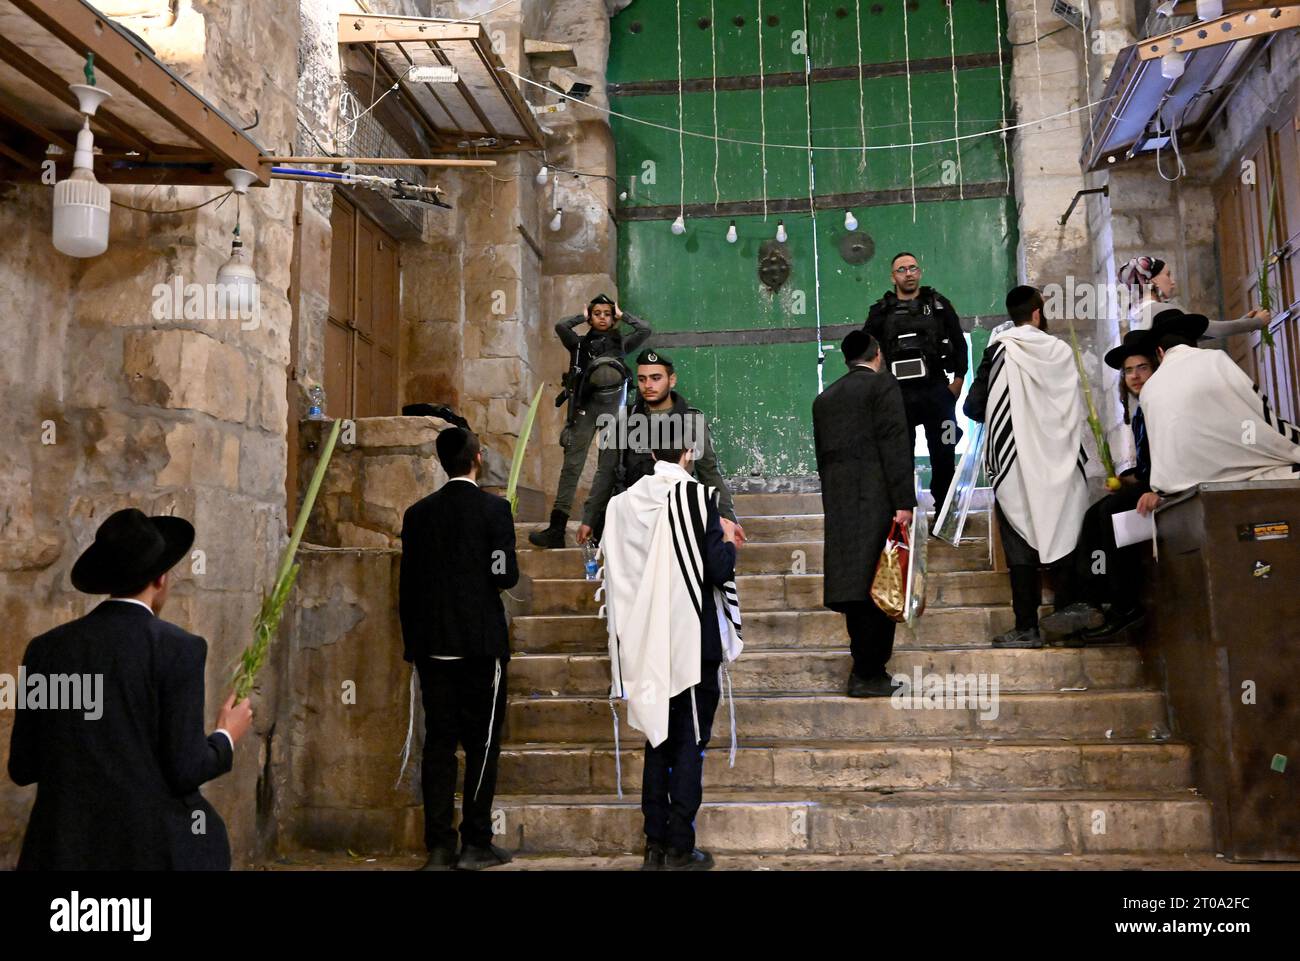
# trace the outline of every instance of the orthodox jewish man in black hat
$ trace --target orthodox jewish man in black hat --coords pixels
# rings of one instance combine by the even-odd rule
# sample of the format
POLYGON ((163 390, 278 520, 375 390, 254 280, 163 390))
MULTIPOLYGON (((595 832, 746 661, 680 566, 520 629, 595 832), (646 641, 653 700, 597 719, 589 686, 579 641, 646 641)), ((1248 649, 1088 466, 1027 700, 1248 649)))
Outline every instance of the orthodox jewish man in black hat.
POLYGON ((437 456, 449 479, 445 485, 408 508, 403 518, 399 603, 405 659, 414 663, 420 680, 425 718, 422 778, 426 846, 430 855, 423 870, 477 870, 509 862, 511 854, 493 845, 491 817, 506 697, 506 669, 510 656, 508 629, 500 592, 514 586, 519 579, 513 516, 508 501, 477 486, 483 458, 478 436, 462 427, 448 427, 436 440, 437 456), (465 752, 465 768, 459 854, 453 824, 458 742, 465 752))
POLYGON ((235 706, 232 693, 219 712, 216 732, 205 735, 203 724, 206 641, 160 618, 171 584, 170 570, 188 553, 195 535, 192 525, 179 517, 147 515, 129 508, 109 516, 71 570, 72 586, 84 593, 110 596, 89 614, 33 639, 25 652, 20 681, 25 696, 16 713, 8 764, 9 776, 19 785, 38 785, 18 864, 19 870, 229 870, 231 857, 225 824, 199 791, 201 785, 231 770, 234 745, 250 728, 252 715, 247 699, 235 706), (80 704, 54 703, 56 686, 64 692, 80 689, 80 704))
POLYGON ((1047 615, 1042 622, 1044 629, 1068 636, 1066 646, 1079 646, 1109 637, 1141 623, 1143 616, 1139 598, 1142 581, 1142 544, 1134 544, 1121 548, 1116 545, 1113 516, 1133 510, 1149 515, 1160 502, 1150 485, 1151 464, 1150 443, 1141 401, 1143 387, 1157 368, 1156 345, 1151 329, 1128 332, 1120 344, 1106 353, 1104 363, 1121 373, 1126 421, 1123 430, 1131 429, 1135 459, 1133 467, 1120 473, 1121 488, 1091 505, 1085 513, 1076 554, 1076 573, 1086 601, 1094 610, 1104 611, 1105 623, 1070 636, 1069 625, 1057 625, 1057 614, 1047 615), (1128 411, 1129 397, 1135 400, 1131 416, 1128 411))

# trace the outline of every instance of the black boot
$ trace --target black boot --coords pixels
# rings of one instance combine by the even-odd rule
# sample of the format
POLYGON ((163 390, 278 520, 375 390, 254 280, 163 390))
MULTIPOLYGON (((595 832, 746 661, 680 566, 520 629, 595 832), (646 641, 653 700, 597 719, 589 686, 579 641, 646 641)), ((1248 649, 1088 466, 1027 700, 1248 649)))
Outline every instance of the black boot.
POLYGON ((535 531, 529 534, 529 542, 536 546, 549 549, 553 548, 557 549, 565 546, 566 527, 569 515, 553 509, 550 516, 550 525, 546 528, 535 531))

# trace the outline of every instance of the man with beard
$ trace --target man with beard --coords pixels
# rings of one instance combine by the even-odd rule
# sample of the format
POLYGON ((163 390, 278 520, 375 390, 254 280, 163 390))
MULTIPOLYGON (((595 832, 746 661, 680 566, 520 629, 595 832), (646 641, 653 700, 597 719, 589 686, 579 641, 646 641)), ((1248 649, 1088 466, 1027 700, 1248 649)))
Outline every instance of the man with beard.
POLYGON ((849 372, 825 389, 813 403, 814 442, 825 517, 824 606, 845 615, 853 662, 847 692, 850 697, 889 696, 894 691, 886 666, 892 652, 896 624, 871 600, 870 591, 875 569, 893 522, 910 525, 915 504, 912 448, 901 393, 892 376, 882 370, 882 357, 877 342, 869 334, 853 330, 840 347, 849 372))
POLYGON ((1075 603, 1074 551, 1088 500, 1082 440, 1085 421, 1078 374, 1071 348, 1046 332, 1043 297, 1035 287, 1018 286, 1007 294, 1006 307, 1014 326, 993 334, 963 408, 968 417, 988 424, 983 463, 994 491, 996 516, 1009 567, 1016 626, 991 640, 998 648, 1042 648, 1037 611, 1041 602, 1040 565, 1053 570, 1056 615, 1054 627, 1066 635, 1102 626, 1103 616, 1087 604, 1075 603))
POLYGON ((890 263, 893 288, 871 307, 864 328, 880 345, 884 356, 884 369, 898 380, 908 420, 909 436, 914 436, 917 425, 924 428, 931 464, 931 488, 936 513, 942 508, 955 470, 955 450, 961 434, 957 424, 955 405, 968 369, 968 352, 958 316, 951 303, 934 289, 920 284, 922 275, 917 259, 909 252, 899 252, 890 263))
POLYGON ((630 378, 623 357, 641 347, 651 335, 652 329, 637 317, 623 311, 614 300, 601 293, 590 302, 585 313, 568 318, 555 324, 556 333, 571 355, 570 367, 565 379, 565 389, 556 404, 569 400, 569 414, 561 439, 565 454, 548 527, 529 533, 529 543, 542 548, 563 548, 566 526, 591 443, 601 416, 617 412, 630 378), (575 329, 585 321, 590 329, 580 336, 575 329), (633 329, 625 336, 618 326, 625 322, 633 329))
POLYGON ((719 491, 718 509, 723 527, 739 547, 746 541, 743 529, 737 522, 730 491, 720 472, 704 415, 675 392, 677 378, 670 358, 653 350, 645 350, 637 358, 638 397, 618 416, 602 418, 597 469, 583 512, 583 521, 576 538, 580 546, 593 536, 599 541, 606 507, 612 496, 629 488, 641 478, 654 473, 653 441, 665 431, 677 431, 694 450, 692 461, 696 480, 719 491))

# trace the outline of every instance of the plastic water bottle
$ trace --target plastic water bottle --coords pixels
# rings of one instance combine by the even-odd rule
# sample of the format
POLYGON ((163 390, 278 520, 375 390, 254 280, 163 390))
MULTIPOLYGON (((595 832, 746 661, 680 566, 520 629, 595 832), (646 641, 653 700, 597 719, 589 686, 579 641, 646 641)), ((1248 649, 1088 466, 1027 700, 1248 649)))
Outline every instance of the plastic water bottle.
POLYGON ((598 564, 596 558, 597 547, 590 538, 583 546, 584 566, 586 580, 593 580, 597 579, 598 569, 598 564))
POLYGON ((309 391, 309 408, 307 417, 311 420, 325 420, 323 410, 325 403, 325 398, 323 388, 319 385, 313 385, 309 391))

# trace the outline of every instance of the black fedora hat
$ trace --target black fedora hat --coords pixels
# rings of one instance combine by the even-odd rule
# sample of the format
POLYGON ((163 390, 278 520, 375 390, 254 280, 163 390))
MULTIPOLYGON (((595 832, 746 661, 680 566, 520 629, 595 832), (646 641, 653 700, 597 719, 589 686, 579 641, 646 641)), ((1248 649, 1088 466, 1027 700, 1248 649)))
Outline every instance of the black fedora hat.
POLYGON ((168 516, 148 516, 136 508, 127 508, 111 514, 97 530, 94 541, 74 563, 71 573, 72 584, 79 591, 89 594, 119 594, 137 591, 149 582, 171 569, 190 550, 195 534, 193 526, 183 518, 168 516))
POLYGON ((1152 336, 1152 330, 1137 330, 1126 333, 1120 345, 1107 352, 1104 357, 1104 362, 1113 369, 1122 370, 1125 361, 1131 356, 1140 355, 1155 359, 1155 344, 1156 338, 1152 336))
POLYGON ((1203 315, 1187 313, 1178 308, 1168 308, 1155 315, 1149 332, 1157 343, 1164 335, 1173 334, 1189 339, 1194 342, 1204 335, 1209 325, 1209 319, 1203 315))

